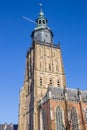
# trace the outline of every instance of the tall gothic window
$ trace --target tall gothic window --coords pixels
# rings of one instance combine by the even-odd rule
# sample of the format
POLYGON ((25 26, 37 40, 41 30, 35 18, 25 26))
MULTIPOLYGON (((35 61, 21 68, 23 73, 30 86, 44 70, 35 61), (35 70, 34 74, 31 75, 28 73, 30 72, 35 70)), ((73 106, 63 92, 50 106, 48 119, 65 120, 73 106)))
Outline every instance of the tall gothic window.
POLYGON ((57 107, 56 114, 56 122, 57 130, 64 130, 65 128, 64 129, 63 118, 62 111, 60 107, 57 107))
POLYGON ((85 110, 85 121, 87 121, 87 107, 85 110))
POLYGON ((78 122, 78 118, 76 109, 73 107, 71 111, 71 116, 72 126, 72 130, 79 130, 78 122))

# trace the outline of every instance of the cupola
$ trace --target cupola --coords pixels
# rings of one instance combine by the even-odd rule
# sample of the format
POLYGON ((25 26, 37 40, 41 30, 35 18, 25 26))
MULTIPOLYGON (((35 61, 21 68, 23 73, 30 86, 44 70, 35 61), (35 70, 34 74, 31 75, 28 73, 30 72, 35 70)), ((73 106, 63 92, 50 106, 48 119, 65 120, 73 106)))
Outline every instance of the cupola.
POLYGON ((34 29, 34 31, 33 31, 31 36, 34 41, 37 41, 43 44, 44 42, 47 43, 52 44, 53 40, 53 34, 50 28, 47 26, 48 20, 45 18, 44 13, 42 10, 42 6, 40 10, 39 16, 36 20, 37 25, 34 29))

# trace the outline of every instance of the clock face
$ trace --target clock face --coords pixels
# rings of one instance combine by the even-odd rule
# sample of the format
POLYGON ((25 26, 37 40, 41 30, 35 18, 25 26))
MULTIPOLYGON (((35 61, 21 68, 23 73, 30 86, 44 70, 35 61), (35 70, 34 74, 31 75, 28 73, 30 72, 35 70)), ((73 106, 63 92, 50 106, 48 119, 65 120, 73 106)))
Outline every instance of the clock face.
POLYGON ((37 41, 46 42, 47 43, 51 43, 52 41, 52 37, 50 31, 46 30, 48 31, 42 30, 40 31, 35 32, 35 35, 34 36, 37 41))

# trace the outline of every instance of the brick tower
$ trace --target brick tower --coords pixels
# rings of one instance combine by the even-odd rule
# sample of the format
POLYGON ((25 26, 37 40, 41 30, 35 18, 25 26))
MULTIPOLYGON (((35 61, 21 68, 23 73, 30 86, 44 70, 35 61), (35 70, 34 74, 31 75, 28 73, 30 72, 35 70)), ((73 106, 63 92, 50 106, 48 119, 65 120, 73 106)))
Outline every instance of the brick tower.
POLYGON ((66 82, 63 64, 62 62, 62 58, 60 46, 59 44, 57 45, 53 43, 53 34, 51 30, 48 26, 47 24, 48 20, 46 19, 42 10, 41 8, 39 15, 39 16, 36 21, 37 25, 35 29, 33 31, 31 35, 32 39, 32 43, 31 47, 27 53, 26 58, 26 68, 25 75, 24 84, 21 90, 20 91, 20 95, 19 114, 19 125, 18 130, 39 130, 39 121, 38 104, 39 100, 43 97, 44 97, 47 92, 49 88, 49 86, 60 87, 64 89, 66 88, 66 82))

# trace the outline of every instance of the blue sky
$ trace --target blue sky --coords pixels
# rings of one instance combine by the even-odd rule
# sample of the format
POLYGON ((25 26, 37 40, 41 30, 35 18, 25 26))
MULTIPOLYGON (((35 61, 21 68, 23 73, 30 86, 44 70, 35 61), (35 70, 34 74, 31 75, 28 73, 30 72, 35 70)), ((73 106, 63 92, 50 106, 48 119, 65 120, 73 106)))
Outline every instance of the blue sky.
MULTIPOLYGON (((19 95, 19 91, 23 84, 24 79, 25 65, 26 53, 28 49, 31 45, 31 38, 30 36, 35 26, 34 24, 27 21, 22 18, 22 16, 25 16, 32 19, 32 20, 36 20, 38 16, 40 8, 39 6, 40 0, 1 0, 0 3, 0 123, 17 123, 18 121, 18 111, 19 95)), ((67 87, 74 88, 79 88, 85 90, 87 90, 87 0, 42 0, 43 2, 43 10, 47 19, 48 19, 48 24, 49 26, 52 30, 54 34, 54 43, 58 43, 59 40, 61 44, 61 45, 63 60, 66 75, 67 83, 67 87)))

